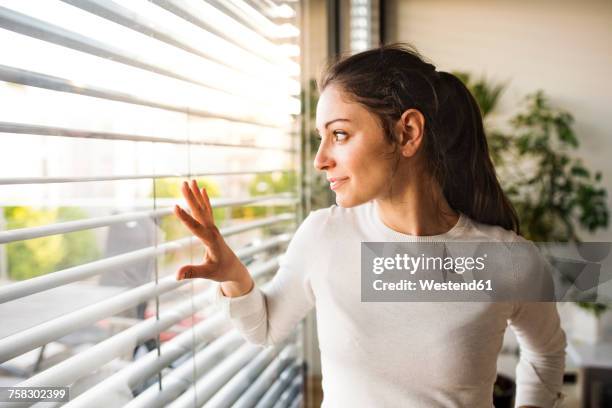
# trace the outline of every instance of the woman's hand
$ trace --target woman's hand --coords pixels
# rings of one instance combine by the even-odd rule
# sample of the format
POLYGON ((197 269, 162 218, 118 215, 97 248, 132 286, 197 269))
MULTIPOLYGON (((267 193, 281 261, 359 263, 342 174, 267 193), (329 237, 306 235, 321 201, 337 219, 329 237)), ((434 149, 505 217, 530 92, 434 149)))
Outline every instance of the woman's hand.
POLYGON ((254 284, 247 269, 227 244, 218 229, 215 225, 210 201, 205 188, 199 189, 196 181, 192 179, 191 184, 183 182, 182 193, 191 210, 191 215, 176 205, 173 212, 183 223, 203 244, 205 248, 204 261, 198 265, 186 265, 180 268, 177 274, 177 280, 197 278, 203 278, 221 282, 222 290, 227 296, 234 297, 240 296, 250 292, 254 284))

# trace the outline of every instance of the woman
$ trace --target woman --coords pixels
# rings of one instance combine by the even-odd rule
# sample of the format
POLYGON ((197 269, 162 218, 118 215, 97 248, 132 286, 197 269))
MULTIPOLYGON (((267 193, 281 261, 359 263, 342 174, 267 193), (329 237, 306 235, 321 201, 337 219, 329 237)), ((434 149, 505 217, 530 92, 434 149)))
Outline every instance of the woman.
POLYGON ((364 303, 360 296, 360 242, 386 241, 423 242, 477 239, 490 242, 525 241, 518 236, 518 218, 500 187, 489 155, 480 110, 468 90, 454 75, 439 71, 406 45, 390 45, 353 55, 330 66, 321 80, 316 122, 321 141, 314 163, 317 170, 324 171, 336 196, 337 206, 312 212, 298 229, 271 283, 263 288, 255 286, 246 269, 224 241, 213 222, 210 204, 205 189, 199 190, 195 182, 182 188, 193 216, 176 206, 175 213, 207 248, 203 264, 181 267, 177 279, 204 278, 221 282, 217 292, 217 301, 246 339, 259 345, 281 342, 315 305, 323 377, 324 407, 492 407, 492 389, 496 376, 496 360, 507 324, 515 330, 521 347, 521 358, 517 368, 517 406, 552 407, 559 403, 564 365, 565 338, 554 303, 493 302, 448 302, 364 303))

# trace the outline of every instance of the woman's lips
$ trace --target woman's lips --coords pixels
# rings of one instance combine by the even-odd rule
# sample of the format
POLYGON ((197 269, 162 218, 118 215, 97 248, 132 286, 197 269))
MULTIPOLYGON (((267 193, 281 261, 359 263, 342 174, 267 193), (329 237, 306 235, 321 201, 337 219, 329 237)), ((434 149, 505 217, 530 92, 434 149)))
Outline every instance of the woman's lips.
POLYGON ((348 177, 343 177, 345 178, 335 178, 329 179, 330 183, 330 187, 332 190, 336 190, 337 189, 348 180, 348 177))

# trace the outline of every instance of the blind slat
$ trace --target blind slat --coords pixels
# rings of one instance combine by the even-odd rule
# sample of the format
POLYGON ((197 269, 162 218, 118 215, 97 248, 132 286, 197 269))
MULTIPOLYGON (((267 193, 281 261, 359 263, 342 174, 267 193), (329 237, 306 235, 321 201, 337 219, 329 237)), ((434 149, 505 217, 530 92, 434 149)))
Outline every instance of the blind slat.
POLYGON ((229 120, 234 122, 243 123, 273 128, 283 128, 278 124, 251 119, 229 114, 224 114, 203 109, 195 108, 185 105, 170 104, 150 99, 141 98, 137 96, 121 92, 113 89, 109 89, 87 84, 76 84, 71 80, 29 70, 0 65, 0 80, 35 87, 99 98, 156 108, 209 118, 222 119, 229 120))
MULTIPOLYGON (((9 243, 19 241, 85 230, 113 225, 121 223, 146 219, 152 219, 161 217, 172 214, 172 208, 164 208, 157 210, 125 213, 121 214, 82 220, 57 223, 43 226, 17 229, 0 232, 0 244, 9 243)), ((244 224, 239 227, 244 231, 253 228, 257 228, 291 219, 291 215, 282 214, 277 216, 244 224)), ((211 204, 213 208, 221 208, 245 204, 245 201, 231 200, 234 202, 215 202, 211 200, 211 204)), ((277 197, 269 197, 259 200, 254 200, 246 201, 246 203, 256 203, 277 197)), ((227 234, 235 233, 233 229, 229 229, 227 234)))
MULTIPOLYGON (((271 173, 279 173, 293 171, 293 169, 273 169, 269 170, 256 170, 234 171, 202 172, 186 174, 155 174, 133 175, 102 176, 100 177, 32 177, 0 178, 0 185, 33 184, 72 183, 85 182, 114 181, 148 179, 179 178, 190 178, 220 176, 245 175, 251 175, 271 173)), ((286 195, 277 198, 291 198, 286 195)))
POLYGON ((167 143, 171 144, 184 145, 224 147, 270 150, 276 150, 288 152, 296 152, 296 150, 291 148, 285 148, 274 146, 262 146, 250 144, 235 144, 194 140, 178 139, 174 138, 120 133, 104 132, 81 129, 74 129, 62 127, 6 122, 0 121, 0 133, 10 133, 79 138, 94 139, 115 140, 141 142, 167 143))

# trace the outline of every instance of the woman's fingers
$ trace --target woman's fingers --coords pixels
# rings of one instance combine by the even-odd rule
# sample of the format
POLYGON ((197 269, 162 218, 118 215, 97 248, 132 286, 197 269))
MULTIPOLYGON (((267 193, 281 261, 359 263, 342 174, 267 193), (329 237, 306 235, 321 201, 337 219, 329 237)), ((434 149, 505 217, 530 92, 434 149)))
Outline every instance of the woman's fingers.
POLYGON ((205 204, 205 208, 211 221, 213 220, 213 216, 212 207, 207 192, 205 188, 202 188, 201 192, 204 203, 205 204))
POLYGON ((175 205, 174 212, 175 214, 191 232, 199 238, 206 244, 210 244, 210 238, 205 227, 180 207, 177 205, 175 205))
POLYGON ((201 207, 206 211, 206 206, 196 180, 194 179, 195 180, 191 180, 190 186, 193 194, 196 200, 201 207))
POLYGON ((193 215, 196 219, 198 221, 202 224, 206 224, 207 222, 205 219, 206 215, 204 209, 197 200, 195 195, 188 183, 185 181, 182 185, 182 192, 185 199, 190 208, 193 215))
POLYGON ((221 257, 223 242, 219 231, 215 225, 212 209, 208 195, 205 188, 199 189, 196 181, 192 179, 191 183, 183 182, 182 187, 182 192, 191 210, 191 215, 176 204, 173 212, 191 232, 202 241, 206 248, 205 262, 200 265, 186 265, 179 269, 176 276, 177 280, 196 278, 205 278, 210 279, 218 273, 219 266, 218 261, 221 257))

